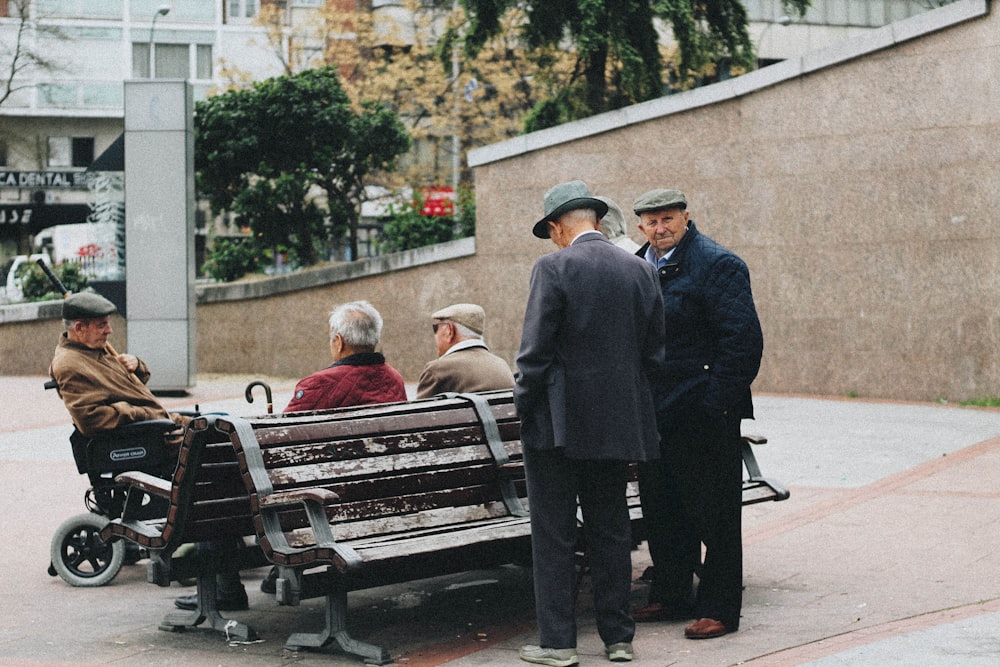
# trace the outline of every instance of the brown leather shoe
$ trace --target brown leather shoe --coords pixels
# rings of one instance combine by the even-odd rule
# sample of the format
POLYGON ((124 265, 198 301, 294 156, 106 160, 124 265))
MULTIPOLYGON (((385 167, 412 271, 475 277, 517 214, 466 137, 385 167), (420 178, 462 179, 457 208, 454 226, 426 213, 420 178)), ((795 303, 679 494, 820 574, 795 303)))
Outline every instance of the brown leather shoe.
POLYGON ((670 607, 658 602, 653 602, 632 610, 631 614, 634 621, 639 622, 672 621, 690 619, 694 617, 692 612, 687 609, 679 609, 674 607, 670 607))
POLYGON ((692 639, 706 639, 718 637, 726 634, 730 631, 724 624, 716 620, 708 618, 700 618, 685 629, 685 637, 692 639))

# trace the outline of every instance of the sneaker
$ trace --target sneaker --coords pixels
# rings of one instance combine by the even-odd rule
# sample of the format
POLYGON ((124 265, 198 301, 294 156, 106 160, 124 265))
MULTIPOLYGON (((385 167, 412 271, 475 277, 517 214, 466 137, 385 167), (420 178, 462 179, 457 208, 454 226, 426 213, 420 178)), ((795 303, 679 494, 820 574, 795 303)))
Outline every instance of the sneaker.
POLYGON ((633 651, 632 644, 628 642, 621 642, 608 645, 605 648, 605 652, 609 660, 613 662, 630 662, 633 658, 633 651))
POLYGON ((526 645, 521 648, 519 652, 519 656, 521 660, 531 663, 545 665, 552 667, 567 667, 578 664, 578 656, 576 648, 559 649, 549 648, 532 645, 526 645))

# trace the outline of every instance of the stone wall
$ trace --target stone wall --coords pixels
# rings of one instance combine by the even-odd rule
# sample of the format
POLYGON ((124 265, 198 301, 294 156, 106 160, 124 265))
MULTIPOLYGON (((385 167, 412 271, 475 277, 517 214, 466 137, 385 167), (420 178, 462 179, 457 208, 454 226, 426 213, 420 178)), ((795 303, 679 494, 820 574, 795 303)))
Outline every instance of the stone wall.
MULTIPOLYGON (((1000 20, 982 0, 963 0, 833 47, 715 85, 675 95, 474 151, 469 160, 476 172, 477 236, 473 239, 301 276, 198 289, 198 372, 300 377, 329 364, 326 317, 333 304, 356 299, 370 299, 386 318, 382 350, 408 381, 415 381, 424 363, 435 355, 428 314, 450 303, 472 300, 487 311, 486 341, 513 365, 532 262, 555 246, 532 236, 529 228, 541 216, 543 192, 557 182, 579 178, 629 211, 633 198, 656 186, 685 189, 698 228, 740 254, 749 265, 765 336, 765 355, 755 391, 952 401, 1000 394, 1000 369, 994 352, 1000 342, 1000 141, 1000 20)), ((59 324, 11 321, 1 316, 0 373, 45 373, 59 324)))
POLYGON ((685 190, 698 228, 740 254, 749 265, 765 337, 765 356, 755 390, 931 400, 956 400, 1000 394, 998 265, 1000 246, 1000 18, 981 2, 960 2, 887 27, 863 37, 722 83, 475 151, 478 215, 490 232, 481 244, 515 276, 524 276, 539 244, 527 232, 538 215, 544 191, 554 183, 580 177, 598 194, 612 197, 627 211, 638 194, 658 186, 685 190))

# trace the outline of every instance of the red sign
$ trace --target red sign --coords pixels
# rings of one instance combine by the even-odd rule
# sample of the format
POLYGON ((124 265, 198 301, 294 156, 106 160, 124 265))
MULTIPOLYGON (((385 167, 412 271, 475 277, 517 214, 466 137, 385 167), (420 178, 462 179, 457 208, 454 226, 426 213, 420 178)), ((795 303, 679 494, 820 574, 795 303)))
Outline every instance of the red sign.
POLYGON ((454 191, 451 187, 439 186, 433 186, 431 187, 423 187, 419 189, 423 202, 423 206, 421 210, 421 215, 432 217, 449 217, 454 215, 455 211, 455 196, 454 191))

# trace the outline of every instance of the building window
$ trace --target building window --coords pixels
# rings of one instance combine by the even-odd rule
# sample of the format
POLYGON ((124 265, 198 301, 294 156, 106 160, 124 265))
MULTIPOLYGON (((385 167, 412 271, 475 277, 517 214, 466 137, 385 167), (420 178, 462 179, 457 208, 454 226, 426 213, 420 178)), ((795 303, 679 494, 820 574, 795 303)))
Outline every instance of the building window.
POLYGON ((4 139, 0 139, 0 166, 6 166, 8 158, 8 150, 7 143, 4 139))
MULTIPOLYGON (((154 78, 212 80, 212 44, 190 44, 154 43, 152 51, 154 78)), ((145 42, 132 42, 132 77, 137 78, 150 78, 150 55, 149 44, 145 42)))
POLYGON ((188 44, 154 44, 153 55, 155 78, 185 79, 191 77, 190 48, 188 44))
POLYGON ((226 3, 227 22, 232 23, 244 23, 248 22, 258 15, 258 0, 227 0, 226 3))
POLYGON ((212 51, 212 45, 206 44, 200 44, 196 46, 195 80, 211 80, 213 76, 212 51))
POLYGON ((79 167, 86 168, 94 161, 94 137, 48 137, 48 167, 79 167))

